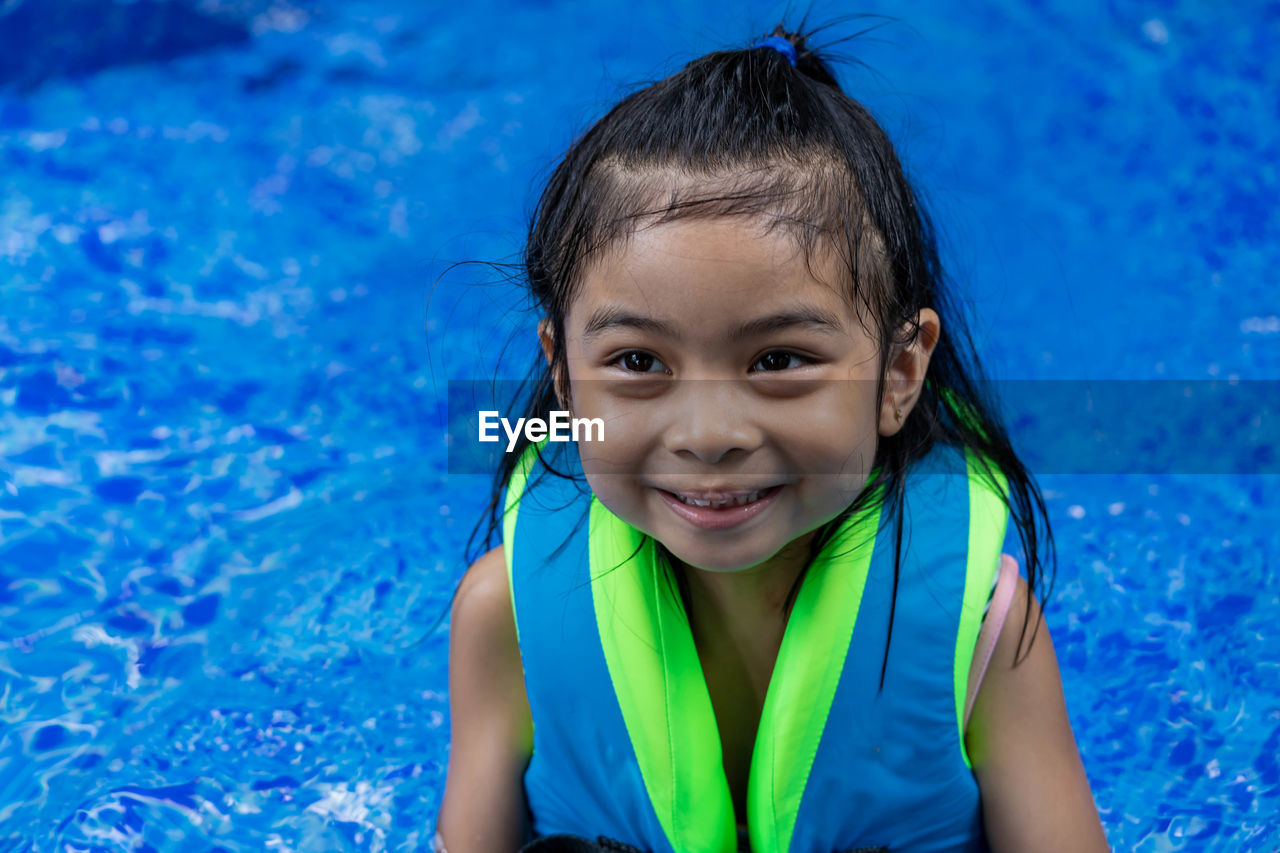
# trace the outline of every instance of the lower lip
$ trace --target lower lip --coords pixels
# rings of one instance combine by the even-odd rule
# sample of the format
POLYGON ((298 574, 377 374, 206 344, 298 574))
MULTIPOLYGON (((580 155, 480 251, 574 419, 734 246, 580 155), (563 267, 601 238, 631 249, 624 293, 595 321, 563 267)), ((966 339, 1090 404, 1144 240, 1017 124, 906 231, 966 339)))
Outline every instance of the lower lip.
POLYGON ((754 502, 742 505, 719 508, 696 506, 684 503, 672 494, 659 488, 657 492, 675 513, 696 526, 709 530, 722 530, 736 527, 762 512, 772 504, 782 490, 782 486, 776 486, 754 502))

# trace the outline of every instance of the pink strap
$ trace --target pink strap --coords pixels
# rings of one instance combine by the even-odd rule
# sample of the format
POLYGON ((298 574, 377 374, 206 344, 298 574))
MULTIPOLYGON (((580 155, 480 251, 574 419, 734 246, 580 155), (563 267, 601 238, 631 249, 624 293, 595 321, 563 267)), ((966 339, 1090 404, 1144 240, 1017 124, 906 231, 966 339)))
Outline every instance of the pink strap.
POLYGON ((978 639, 975 655, 980 662, 980 666, 976 676, 970 680, 968 686, 963 726, 967 726, 974 702, 1005 621, 1017 584, 1019 574, 1017 561, 1009 554, 1002 554, 999 569, 999 577, 978 639))

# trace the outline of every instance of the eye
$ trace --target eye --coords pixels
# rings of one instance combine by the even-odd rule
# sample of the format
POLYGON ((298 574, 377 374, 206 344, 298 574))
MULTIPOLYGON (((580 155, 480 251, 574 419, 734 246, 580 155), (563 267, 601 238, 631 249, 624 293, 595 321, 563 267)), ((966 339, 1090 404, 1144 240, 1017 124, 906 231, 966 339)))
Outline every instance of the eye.
POLYGON ((753 370, 759 368, 758 372, 776 372, 791 369, 813 363, 813 360, 794 352, 783 350, 775 350, 764 354, 753 365, 753 370))
POLYGON ((642 351, 629 351, 622 354, 611 363, 618 365, 625 371, 636 373, 663 373, 668 372, 666 366, 653 355, 642 351))

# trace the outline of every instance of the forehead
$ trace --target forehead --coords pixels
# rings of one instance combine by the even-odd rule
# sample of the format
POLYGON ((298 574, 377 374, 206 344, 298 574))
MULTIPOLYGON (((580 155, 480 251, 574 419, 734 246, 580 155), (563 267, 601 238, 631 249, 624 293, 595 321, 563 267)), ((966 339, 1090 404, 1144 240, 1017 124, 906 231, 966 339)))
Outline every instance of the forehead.
POLYGON ((803 302, 853 316, 843 280, 849 274, 830 249, 820 242, 808 251, 787 231, 744 217, 687 218, 643 227, 599 254, 584 272, 569 310, 569 326, 603 303, 674 315, 686 322, 708 322, 756 311, 791 307, 803 302))

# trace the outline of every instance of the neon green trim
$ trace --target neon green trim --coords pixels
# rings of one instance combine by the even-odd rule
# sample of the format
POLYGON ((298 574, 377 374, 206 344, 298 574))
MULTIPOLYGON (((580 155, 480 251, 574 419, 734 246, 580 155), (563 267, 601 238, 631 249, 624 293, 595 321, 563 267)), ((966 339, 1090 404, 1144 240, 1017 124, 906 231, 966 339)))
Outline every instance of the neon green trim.
POLYGON ((954 660, 954 694, 961 751, 966 767, 973 768, 964 740, 964 706, 968 688, 968 677, 986 603, 999 562, 1007 525, 1007 508, 1001 499, 1002 494, 1007 495, 1007 479, 997 467, 991 466, 997 483, 992 485, 990 477, 982 468, 978 455, 965 448, 969 503, 969 531, 965 586, 954 660))
POLYGON ((804 580, 791 612, 768 688, 754 745, 748 789, 748 823, 753 853, 788 853, 803 797, 849 649, 873 553, 882 500, 874 500, 869 508, 847 522, 826 546, 804 580))
MULTIPOLYGON (((655 554, 653 542, 592 499, 588 536, 595 615, 609 674, 654 812, 674 849, 694 853, 733 853, 736 849, 736 829, 716 719, 687 616, 655 554)), ((748 793, 748 824, 754 852, 786 853, 850 644, 873 552, 882 502, 873 500, 871 507, 849 521, 824 549, 802 585, 786 629, 768 689, 753 750, 748 793)))
POLYGON ((595 615, 608 670, 649 797, 658 819, 673 848, 681 853, 733 853, 736 849, 736 827, 713 708, 688 620, 678 599, 672 594, 650 539, 617 517, 593 497, 591 501, 588 539, 595 615))
POLYGON ((517 641, 519 638, 519 620, 516 612, 513 574, 515 535, 519 501, 523 495, 528 477, 537 459, 538 448, 545 442, 528 446, 522 454, 508 480, 502 528, 505 559, 509 592, 511 599, 513 618, 516 625, 517 641))

